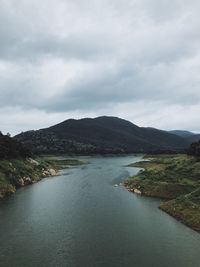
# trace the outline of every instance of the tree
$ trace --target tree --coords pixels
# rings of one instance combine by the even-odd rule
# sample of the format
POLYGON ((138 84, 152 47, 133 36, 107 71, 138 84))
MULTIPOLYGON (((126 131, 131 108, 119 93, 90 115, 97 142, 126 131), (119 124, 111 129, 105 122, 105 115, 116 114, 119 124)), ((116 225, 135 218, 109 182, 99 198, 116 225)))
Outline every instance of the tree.
POLYGON ((191 144, 189 149, 188 150, 188 155, 190 155, 200 157, 200 141, 196 142, 191 144))

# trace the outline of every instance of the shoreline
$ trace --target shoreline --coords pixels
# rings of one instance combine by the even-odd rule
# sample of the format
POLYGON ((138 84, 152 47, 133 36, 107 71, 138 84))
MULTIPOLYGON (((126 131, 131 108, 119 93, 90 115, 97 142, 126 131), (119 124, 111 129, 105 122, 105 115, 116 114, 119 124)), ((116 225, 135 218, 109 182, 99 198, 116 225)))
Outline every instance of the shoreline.
POLYGON ((0 173, 1 177, 0 190, 0 201, 8 197, 16 192, 18 188, 24 187, 38 182, 45 178, 49 177, 58 176, 59 170, 54 164, 47 161, 43 159, 37 159, 37 160, 30 158, 25 159, 9 160, 4 160, 0 161, 0 173))
POLYGON ((38 157, 40 158, 34 159, 30 158, 14 160, 1 160, 0 163, 0 201, 3 200, 16 192, 18 188, 19 188, 34 184, 40 181, 45 178, 50 177, 54 177, 59 176, 59 171, 64 168, 68 168, 71 166, 75 166, 85 164, 84 162, 78 160, 72 159, 56 159, 58 158, 51 159, 42 157, 38 157))
POLYGON ((170 155, 170 157, 166 155, 161 155, 159 156, 151 156, 148 161, 142 161, 129 165, 129 167, 137 167, 141 168, 136 175, 128 178, 124 183, 125 188, 130 192, 143 196, 163 199, 163 202, 157 207, 162 211, 173 217, 180 222, 192 229, 200 233, 200 185, 197 179, 195 180, 196 176, 194 175, 197 169, 197 164, 200 171, 200 163, 193 158, 188 156, 178 155, 170 155), (186 171, 189 165, 191 173, 190 172, 191 179, 187 182, 184 177, 184 171, 186 172, 186 176, 188 175, 186 171), (180 165, 180 174, 177 170, 177 165, 180 165), (176 175, 174 174, 174 170, 176 170, 176 175), (194 168, 192 169, 193 164, 194 168))

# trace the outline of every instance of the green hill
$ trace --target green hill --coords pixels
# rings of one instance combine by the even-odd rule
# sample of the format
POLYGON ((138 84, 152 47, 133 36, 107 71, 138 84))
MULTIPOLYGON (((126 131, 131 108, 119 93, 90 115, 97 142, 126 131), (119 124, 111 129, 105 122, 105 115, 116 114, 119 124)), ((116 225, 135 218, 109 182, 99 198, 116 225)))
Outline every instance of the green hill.
POLYGON ((182 151, 189 146, 189 142, 183 138, 167 132, 152 128, 139 127, 128 121, 114 117, 99 117, 94 119, 88 118, 78 120, 70 119, 48 128, 35 131, 30 131, 19 134, 15 138, 25 144, 34 151, 40 153, 78 153, 82 154, 103 153, 128 153, 137 152, 141 153, 148 152, 178 151, 182 151))
POLYGON ((160 206, 161 209, 196 230, 200 231, 200 162, 198 157, 186 155, 154 155, 149 157, 149 161, 145 161, 132 164, 130 166, 142 168, 142 170, 136 175, 129 179, 126 183, 127 188, 132 192, 138 192, 143 195, 151 197, 156 197, 164 199, 160 206))
POLYGON ((12 159, 21 158, 30 157, 32 154, 29 149, 25 148, 22 144, 22 143, 12 138, 7 135, 2 135, 4 134, 0 133, 0 159, 12 159))

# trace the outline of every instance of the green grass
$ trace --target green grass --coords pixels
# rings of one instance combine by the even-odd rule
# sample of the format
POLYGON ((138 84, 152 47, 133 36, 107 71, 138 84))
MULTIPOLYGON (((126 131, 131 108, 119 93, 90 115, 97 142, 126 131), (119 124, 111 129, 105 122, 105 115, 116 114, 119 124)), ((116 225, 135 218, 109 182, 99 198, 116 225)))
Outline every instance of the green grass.
POLYGON ((131 190, 138 189, 146 196, 157 197, 165 199, 170 199, 170 201, 166 201, 159 206, 163 210, 194 229, 200 231, 200 163, 199 159, 191 156, 183 155, 149 155, 144 158, 148 160, 128 165, 141 168, 138 174, 132 177, 126 182, 126 186, 131 190))
POLYGON ((166 212, 172 216, 173 216, 185 224, 194 229, 198 231, 200 231, 200 192, 196 192, 196 196, 190 196, 190 194, 187 195, 183 195, 176 199, 166 202, 165 202, 160 205, 160 209, 161 209, 166 212))
POLYGON ((17 189, 16 188, 22 185, 22 180, 20 179, 30 178, 31 183, 37 182, 39 180, 44 177, 44 171, 46 171, 50 168, 54 168, 56 167, 54 162, 46 161, 45 159, 41 158, 42 159, 37 159, 37 164, 32 163, 28 160, 24 159, 10 160, 0 160, 0 198, 2 198, 8 194, 13 192, 17 189))
POLYGON ((44 177, 52 175, 48 170, 53 169, 57 171, 60 169, 65 168, 70 166, 74 166, 86 164, 85 162, 79 160, 73 159, 62 160, 58 160, 52 157, 38 157, 34 160, 21 159, 15 160, 0 160, 0 199, 9 194, 15 191, 17 187, 23 186, 23 183, 27 184, 36 182, 40 180, 44 177), (28 181, 25 179, 28 178, 28 181))
POLYGON ((143 161, 138 163, 130 164, 129 166, 141 168, 145 170, 141 172, 136 176, 142 179, 149 179, 153 181, 160 181, 182 183, 197 185, 200 184, 200 162, 195 158, 190 156, 184 155, 158 155, 160 156, 155 156, 149 161, 143 161))

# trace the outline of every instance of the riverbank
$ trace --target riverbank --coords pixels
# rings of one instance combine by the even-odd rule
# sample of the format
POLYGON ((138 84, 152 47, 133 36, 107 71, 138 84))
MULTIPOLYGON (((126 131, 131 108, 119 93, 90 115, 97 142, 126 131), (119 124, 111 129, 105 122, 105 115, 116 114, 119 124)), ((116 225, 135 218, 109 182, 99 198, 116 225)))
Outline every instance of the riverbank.
POLYGON ((18 188, 35 183, 46 177, 55 176, 59 175, 59 170, 63 168, 67 168, 69 166, 74 166, 84 164, 82 161, 71 159, 64 160, 58 159, 51 157, 45 158, 47 157, 39 157, 35 159, 30 158, 22 159, 0 160, 0 200, 11 194, 15 193, 18 188))
POLYGON ((137 193, 145 196, 161 198, 163 199, 163 203, 158 207, 161 209, 195 230, 200 231, 200 161, 195 157, 184 155, 155 155, 157 156, 146 157, 144 161, 128 165, 131 167, 137 167, 141 169, 138 174, 128 179, 125 184, 129 191, 137 193))

